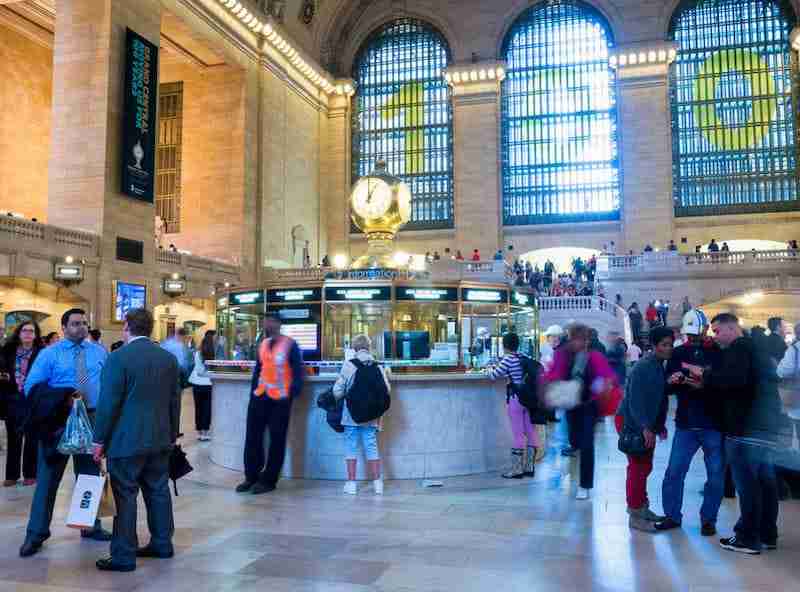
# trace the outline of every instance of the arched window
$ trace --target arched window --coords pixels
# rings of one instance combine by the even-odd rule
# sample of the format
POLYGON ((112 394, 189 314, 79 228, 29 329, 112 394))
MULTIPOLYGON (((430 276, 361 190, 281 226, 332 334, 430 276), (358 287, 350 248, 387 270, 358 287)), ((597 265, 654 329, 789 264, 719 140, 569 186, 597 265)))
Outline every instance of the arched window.
POLYGON ((677 57, 671 68, 670 81, 673 153, 673 188, 676 216, 686 216, 790 210, 800 207, 798 197, 796 131, 789 35, 795 17, 788 1, 763 0, 694 0, 683 2, 672 17, 670 35, 677 45, 677 57))
POLYGON ((617 146, 616 76, 609 64, 609 49, 614 44, 606 20, 593 8, 576 0, 548 0, 536 4, 521 14, 505 37, 502 54, 507 63, 507 76, 502 87, 502 128, 503 220, 506 225, 532 224, 615 219, 619 217, 620 197, 617 146))
POLYGON ((401 18, 386 24, 372 34, 362 47, 354 63, 353 76, 357 84, 354 109, 352 141, 352 182, 372 171, 377 160, 385 159, 389 171, 407 182, 412 193, 412 218, 407 228, 420 230, 453 227, 453 180, 452 113, 448 88, 442 74, 450 61, 450 50, 444 37, 429 25, 411 18, 401 18))

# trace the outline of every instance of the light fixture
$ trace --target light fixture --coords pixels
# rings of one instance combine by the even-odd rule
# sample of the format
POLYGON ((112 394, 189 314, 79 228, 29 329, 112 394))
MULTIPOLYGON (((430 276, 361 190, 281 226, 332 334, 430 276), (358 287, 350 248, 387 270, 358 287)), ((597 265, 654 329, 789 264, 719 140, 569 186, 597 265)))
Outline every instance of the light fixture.
POLYGON ((335 255, 333 260, 334 266, 338 269, 344 269, 347 265, 348 259, 346 255, 342 254, 335 255))
POLYGON ((173 272, 171 276, 173 280, 178 280, 180 276, 177 272, 173 272))
POLYGON ((230 283, 226 281, 225 283, 224 281, 224 286, 225 288, 229 288, 230 287, 230 283))
POLYGON ((66 256, 65 259, 65 263, 70 264, 71 264, 74 262, 74 258, 71 256, 66 256))

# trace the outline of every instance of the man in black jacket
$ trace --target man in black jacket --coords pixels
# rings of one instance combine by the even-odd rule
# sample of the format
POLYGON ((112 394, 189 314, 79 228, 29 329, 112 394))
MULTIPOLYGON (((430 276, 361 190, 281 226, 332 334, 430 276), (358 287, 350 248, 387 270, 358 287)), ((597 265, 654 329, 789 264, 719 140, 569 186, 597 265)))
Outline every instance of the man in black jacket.
POLYGON ((768 319, 768 327, 770 331, 770 335, 765 338, 765 345, 768 355, 774 360, 776 365, 781 361, 788 347, 785 340, 786 331, 783 319, 779 317, 773 317, 768 319))
POLYGON ((698 450, 702 448, 707 475, 702 506, 700 512, 702 536, 712 536, 716 534, 716 523, 723 496, 725 475, 724 440, 722 432, 722 403, 709 388, 687 378, 683 363, 704 367, 714 367, 720 354, 720 348, 711 340, 706 338, 708 323, 704 314, 700 310, 693 309, 684 314, 681 332, 687 341, 675 349, 667 367, 668 393, 677 396, 676 428, 669 460, 662 487, 662 498, 666 519, 656 524, 656 530, 667 530, 680 527, 682 520, 682 508, 685 480, 692 461, 698 450))
POLYGON ((712 319, 711 325, 717 342, 722 350, 718 360, 709 368, 684 363, 693 378, 712 391, 722 400, 723 424, 725 435, 725 451, 739 496, 741 516, 735 528, 735 536, 719 540, 721 546, 728 550, 749 554, 760 554, 762 547, 773 550, 777 544, 778 495, 773 463, 774 445, 781 408, 775 368, 764 353, 755 348, 750 338, 744 337, 737 316, 724 312, 712 319))

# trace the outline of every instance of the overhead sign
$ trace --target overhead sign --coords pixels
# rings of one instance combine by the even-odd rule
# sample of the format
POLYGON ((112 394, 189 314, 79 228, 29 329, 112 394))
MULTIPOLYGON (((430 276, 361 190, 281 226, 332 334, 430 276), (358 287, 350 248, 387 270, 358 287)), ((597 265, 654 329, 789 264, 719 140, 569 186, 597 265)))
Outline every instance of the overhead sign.
POLYGON ((522 306, 533 306, 534 302, 534 296, 523 292, 513 291, 513 303, 522 306))
POLYGON ((79 281, 84 279, 84 266, 81 264, 76 264, 56 263, 54 267, 54 279, 65 281, 79 281))
POLYGON ((396 299, 399 301, 430 301, 453 302, 458 300, 458 292, 457 288, 438 288, 432 287, 428 288, 408 287, 396 287, 396 299))
POLYGON ((380 280, 384 281, 397 280, 405 281, 412 280, 422 280, 430 278, 430 272, 424 271, 385 269, 376 269, 342 270, 331 271, 326 274, 326 279, 335 280, 380 280))
POLYGON ((268 290, 267 299, 269 303, 274 304, 304 302, 317 302, 321 301, 321 288, 309 288, 305 289, 272 289, 268 290))
POLYGON ((466 288, 462 290, 462 300, 467 302, 484 303, 508 303, 508 292, 505 290, 498 290, 480 289, 466 288))
POLYGON ((283 320, 294 320, 307 319, 311 317, 311 310, 308 308, 297 309, 289 308, 281 308, 278 312, 278 316, 283 320))
POLYGON ((125 78, 123 119, 121 192, 131 197, 152 203, 154 199, 155 158, 157 127, 156 106, 158 86, 158 48, 147 40, 131 30, 127 29, 125 64, 125 78))
POLYGON ((251 291, 249 292, 234 293, 229 295, 229 302, 231 306, 240 305, 259 304, 264 302, 264 291, 251 291))
POLYGON ((327 287, 325 290, 325 301, 389 301, 391 298, 391 288, 388 286, 377 287, 357 286, 348 287, 344 286, 340 287, 327 287))
POLYGON ((172 295, 180 295, 184 294, 187 290, 187 281, 180 279, 165 279, 163 283, 163 290, 165 294, 172 295))

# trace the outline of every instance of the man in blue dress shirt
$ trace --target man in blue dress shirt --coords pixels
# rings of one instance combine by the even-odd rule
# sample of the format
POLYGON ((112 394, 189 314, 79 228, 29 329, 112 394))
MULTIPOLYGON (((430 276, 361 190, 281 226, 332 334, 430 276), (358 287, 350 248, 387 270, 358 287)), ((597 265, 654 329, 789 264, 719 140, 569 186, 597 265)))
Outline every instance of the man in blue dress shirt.
MULTIPOLYGON (((32 389, 37 385, 45 383, 52 388, 75 389, 74 396, 82 398, 93 422, 100 391, 100 376, 108 354, 102 347, 88 340, 88 326, 85 311, 75 308, 64 312, 61 321, 64 339, 47 348, 40 353, 28 375, 25 384, 25 395, 29 396, 32 389)), ((50 527, 56 495, 68 460, 67 456, 58 455, 48 462, 45 458, 44 449, 40 442, 36 490, 34 494, 25 542, 20 549, 20 556, 26 557, 37 553, 46 539, 50 538, 50 527)), ((76 475, 81 474, 99 475, 99 468, 90 455, 73 455, 73 468, 76 475)), ((109 541, 112 534, 103 530, 98 519, 94 528, 80 532, 82 537, 102 541, 109 541)))

